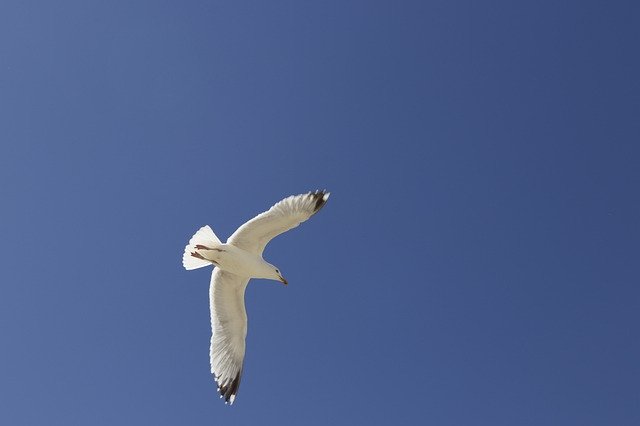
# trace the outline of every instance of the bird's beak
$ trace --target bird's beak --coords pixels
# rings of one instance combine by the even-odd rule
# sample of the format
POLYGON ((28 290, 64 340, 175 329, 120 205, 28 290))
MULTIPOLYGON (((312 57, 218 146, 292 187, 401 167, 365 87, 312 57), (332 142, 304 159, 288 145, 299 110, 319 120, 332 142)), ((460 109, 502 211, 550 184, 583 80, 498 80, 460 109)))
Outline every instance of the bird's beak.
POLYGON ((279 275, 280 280, 284 285, 288 285, 288 284, 287 280, 283 277, 281 276, 283 275, 279 275))

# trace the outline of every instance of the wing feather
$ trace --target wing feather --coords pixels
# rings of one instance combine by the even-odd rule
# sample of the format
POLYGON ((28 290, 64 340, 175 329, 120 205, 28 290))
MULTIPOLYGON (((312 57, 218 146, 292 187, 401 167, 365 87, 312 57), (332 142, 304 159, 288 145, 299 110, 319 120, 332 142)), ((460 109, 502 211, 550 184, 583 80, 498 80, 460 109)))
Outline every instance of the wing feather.
POLYGON ((225 398, 225 402, 232 404, 235 398, 239 386, 245 352, 245 340, 247 332, 247 318, 244 301, 244 295, 249 279, 215 268, 212 274, 210 289, 210 303, 212 332, 210 352, 211 371, 217 383, 221 398, 225 398))
POLYGON ((287 197, 273 206, 269 210, 258 215, 238 228, 229 239, 228 243, 261 256, 266 245, 272 238, 293 228, 307 220, 321 209, 328 199, 330 193, 323 191, 315 191, 310 193, 287 197))

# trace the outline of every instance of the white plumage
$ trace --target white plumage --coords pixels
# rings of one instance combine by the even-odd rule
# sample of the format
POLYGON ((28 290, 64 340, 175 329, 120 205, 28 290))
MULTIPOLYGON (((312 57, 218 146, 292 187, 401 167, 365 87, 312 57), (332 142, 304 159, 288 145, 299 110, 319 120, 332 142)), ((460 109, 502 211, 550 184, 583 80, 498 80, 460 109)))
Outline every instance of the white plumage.
POLYGON ((230 405, 234 402, 240 382, 245 351, 245 340, 247 332, 247 317, 244 302, 244 293, 250 278, 267 278, 287 283, 278 269, 264 260, 261 256, 266 245, 272 238, 297 226, 309 218, 322 208, 328 199, 329 193, 325 191, 316 191, 310 193, 288 197, 272 206, 269 210, 258 215, 238 228, 228 240, 226 244, 221 243, 209 226, 204 226, 192 237, 183 254, 183 265, 187 271, 213 264, 215 267, 212 273, 210 287, 210 303, 212 334, 210 352, 211 371, 215 377, 221 397, 230 405))

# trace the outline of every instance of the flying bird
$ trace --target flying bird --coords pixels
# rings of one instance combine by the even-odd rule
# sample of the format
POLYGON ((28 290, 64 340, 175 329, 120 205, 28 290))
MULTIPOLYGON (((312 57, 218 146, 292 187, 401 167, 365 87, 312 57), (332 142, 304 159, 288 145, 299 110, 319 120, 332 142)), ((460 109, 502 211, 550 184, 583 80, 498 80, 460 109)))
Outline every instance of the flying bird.
POLYGON ((308 219, 320 210, 328 200, 330 193, 325 191, 317 191, 285 198, 267 210, 240 226, 225 243, 221 242, 208 225, 200 228, 190 240, 184 251, 183 258, 184 269, 191 270, 210 265, 214 266, 210 283, 210 307, 212 334, 210 349, 210 357, 211 371, 216 381, 220 395, 226 403, 233 404, 237 393, 242 374, 247 328, 247 318, 244 301, 244 293, 250 278, 261 278, 279 281, 286 285, 287 281, 277 267, 265 261, 262 256, 266 244, 273 238, 297 226, 308 219))

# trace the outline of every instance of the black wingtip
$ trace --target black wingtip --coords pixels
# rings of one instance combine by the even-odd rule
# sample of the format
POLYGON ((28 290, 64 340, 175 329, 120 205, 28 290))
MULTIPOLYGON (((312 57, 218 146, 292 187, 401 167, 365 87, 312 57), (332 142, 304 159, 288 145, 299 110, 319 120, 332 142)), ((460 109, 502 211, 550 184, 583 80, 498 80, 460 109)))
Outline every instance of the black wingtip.
POLYGON ((221 386, 218 388, 221 398, 224 398, 225 402, 230 405, 234 402, 239 386, 242 372, 240 371, 236 376, 231 382, 221 386))
POLYGON ((318 212, 326 203, 330 194, 330 193, 325 190, 317 190, 309 193, 315 203, 314 208, 314 214, 318 212))

